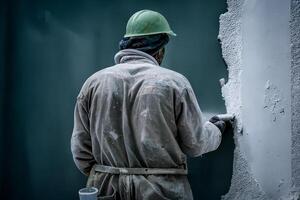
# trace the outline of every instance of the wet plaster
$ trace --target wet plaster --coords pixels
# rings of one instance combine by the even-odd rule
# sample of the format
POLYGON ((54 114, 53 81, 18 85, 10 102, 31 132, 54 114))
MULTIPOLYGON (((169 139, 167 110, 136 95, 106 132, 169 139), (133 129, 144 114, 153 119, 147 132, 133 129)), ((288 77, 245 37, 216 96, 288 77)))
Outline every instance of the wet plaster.
POLYGON ((299 13, 299 0, 286 1, 274 0, 253 1, 243 0, 228 0, 228 11, 220 16, 220 28, 218 37, 221 43, 223 57, 228 67, 228 81, 222 88, 222 92, 225 102, 227 112, 236 116, 236 121, 234 137, 236 147, 234 153, 233 171, 231 185, 228 193, 221 198, 224 199, 298 199, 300 172, 300 136, 299 132, 300 128, 300 61, 299 40, 300 36, 299 13))

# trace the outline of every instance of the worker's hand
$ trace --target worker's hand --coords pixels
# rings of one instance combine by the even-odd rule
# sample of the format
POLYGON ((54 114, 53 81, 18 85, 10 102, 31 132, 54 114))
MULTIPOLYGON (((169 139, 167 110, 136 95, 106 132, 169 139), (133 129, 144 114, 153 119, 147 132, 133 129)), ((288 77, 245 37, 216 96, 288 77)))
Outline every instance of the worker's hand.
POLYGON ((213 116, 209 121, 219 128, 220 132, 223 133, 225 131, 226 127, 226 123, 217 116, 213 116))

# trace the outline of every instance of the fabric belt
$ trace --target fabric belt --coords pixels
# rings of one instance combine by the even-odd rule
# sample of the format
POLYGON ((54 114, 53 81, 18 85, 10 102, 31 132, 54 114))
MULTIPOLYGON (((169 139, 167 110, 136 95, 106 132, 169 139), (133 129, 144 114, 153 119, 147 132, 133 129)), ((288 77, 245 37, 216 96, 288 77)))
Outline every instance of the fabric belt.
POLYGON ((165 175, 169 174, 176 175, 186 175, 188 174, 188 170, 185 168, 123 168, 108 166, 95 164, 94 169, 96 172, 100 172, 113 174, 130 175, 165 175))

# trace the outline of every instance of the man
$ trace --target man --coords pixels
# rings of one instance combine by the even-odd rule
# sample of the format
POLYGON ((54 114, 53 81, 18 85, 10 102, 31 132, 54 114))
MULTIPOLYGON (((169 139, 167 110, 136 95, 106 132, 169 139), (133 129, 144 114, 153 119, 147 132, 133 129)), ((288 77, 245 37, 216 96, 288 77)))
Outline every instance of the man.
POLYGON ((167 21, 161 14, 148 10, 143 10, 136 13, 129 19, 126 29, 126 34, 120 43, 120 50, 115 56, 116 65, 99 71, 87 79, 78 96, 75 109, 74 128, 71 142, 71 146, 74 160, 78 168, 85 174, 89 176, 87 186, 92 186, 99 189, 98 199, 120 199, 127 200, 136 199, 140 200, 192 199, 192 193, 187 179, 186 156, 199 156, 210 151, 217 149, 221 141, 221 134, 224 130, 226 124, 215 116, 211 121, 203 123, 202 115, 192 88, 187 79, 179 73, 160 67, 164 56, 164 46, 169 42, 169 35, 175 35, 171 30, 167 21))

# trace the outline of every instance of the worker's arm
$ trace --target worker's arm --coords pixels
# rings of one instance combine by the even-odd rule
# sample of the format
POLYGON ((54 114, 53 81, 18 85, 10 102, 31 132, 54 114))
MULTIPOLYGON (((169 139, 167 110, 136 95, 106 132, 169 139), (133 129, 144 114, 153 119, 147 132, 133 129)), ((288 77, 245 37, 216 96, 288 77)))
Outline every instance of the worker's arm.
POLYGON ((88 112, 86 107, 82 98, 78 98, 76 104, 74 114, 74 126, 71 141, 71 149, 73 156, 74 161, 79 170, 86 175, 88 175, 92 167, 95 162, 92 152, 92 148, 91 139, 89 131, 89 121, 88 112))
POLYGON ((192 88, 186 88, 182 93, 180 97, 180 102, 177 107, 178 111, 177 121, 178 135, 179 143, 183 152, 188 155, 194 157, 199 156, 205 153, 216 150, 220 144, 222 136, 219 128, 212 123, 208 121, 203 123, 202 118, 202 114, 193 91, 192 88))

